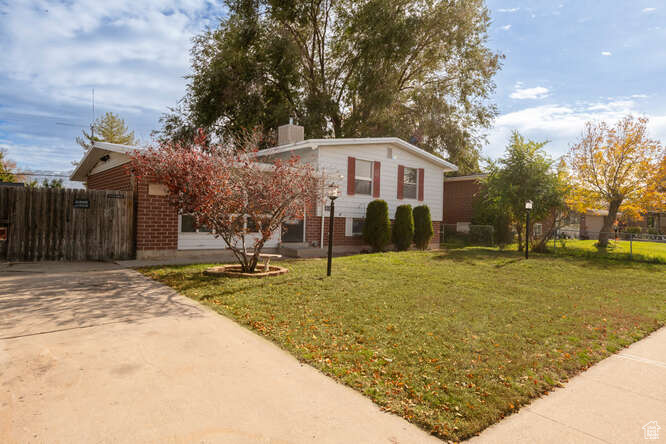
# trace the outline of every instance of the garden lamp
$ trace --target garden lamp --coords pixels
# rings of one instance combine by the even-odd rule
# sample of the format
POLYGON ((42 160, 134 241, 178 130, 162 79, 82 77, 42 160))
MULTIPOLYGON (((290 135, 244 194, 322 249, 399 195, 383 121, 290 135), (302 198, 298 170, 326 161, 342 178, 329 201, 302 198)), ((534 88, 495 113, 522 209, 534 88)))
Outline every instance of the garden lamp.
POLYGON ((527 200, 525 204, 526 214, 526 222, 525 245, 525 258, 528 259, 529 255, 529 228, 530 210, 532 210, 533 204, 532 200, 527 200))
POLYGON ((328 247, 327 275, 327 276, 331 276, 332 258, 333 237, 334 223, 334 202, 339 196, 339 188, 337 184, 332 183, 328 186, 327 195, 330 200, 331 200, 330 209, 328 247))

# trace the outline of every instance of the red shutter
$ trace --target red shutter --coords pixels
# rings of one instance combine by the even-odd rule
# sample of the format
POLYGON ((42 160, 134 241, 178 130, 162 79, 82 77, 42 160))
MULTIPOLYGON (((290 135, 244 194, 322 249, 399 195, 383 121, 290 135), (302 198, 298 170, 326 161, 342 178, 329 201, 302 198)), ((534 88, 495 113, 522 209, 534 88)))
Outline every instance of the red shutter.
POLYGON ((418 198, 419 202, 424 200, 424 169, 419 167, 418 172, 418 198))
POLYGON ((398 174, 397 181, 398 179, 397 188, 397 199, 403 199, 404 193, 404 166, 400 165, 398 167, 398 174))
POLYGON ((348 157, 347 181, 347 195, 354 195, 355 189, 355 157, 348 157))
POLYGON ((373 197, 375 198, 379 198, 380 196, 380 180, 381 166, 381 162, 377 161, 373 162, 373 197))

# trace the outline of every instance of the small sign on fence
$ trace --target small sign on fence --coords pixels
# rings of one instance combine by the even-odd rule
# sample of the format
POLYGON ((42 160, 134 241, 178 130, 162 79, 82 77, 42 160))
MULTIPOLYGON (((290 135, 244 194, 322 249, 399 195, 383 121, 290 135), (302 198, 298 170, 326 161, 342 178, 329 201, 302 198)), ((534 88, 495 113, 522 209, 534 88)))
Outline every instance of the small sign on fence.
POLYGON ((86 209, 90 208, 90 200, 88 199, 75 199, 73 203, 73 207, 75 208, 86 209))
POLYGON ((123 194, 119 193, 108 193, 107 196, 107 198, 118 199, 123 199, 125 196, 123 194))

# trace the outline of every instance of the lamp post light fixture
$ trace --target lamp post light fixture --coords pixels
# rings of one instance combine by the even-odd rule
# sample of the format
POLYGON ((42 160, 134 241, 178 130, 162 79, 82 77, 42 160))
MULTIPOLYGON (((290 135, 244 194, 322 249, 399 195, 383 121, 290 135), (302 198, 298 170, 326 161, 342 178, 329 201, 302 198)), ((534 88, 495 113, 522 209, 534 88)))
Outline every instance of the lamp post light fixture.
POLYGON ((529 228, 530 214, 530 210, 532 210, 533 204, 532 200, 527 200, 525 204, 526 214, 526 220, 525 243, 525 259, 529 259, 529 235, 530 231, 529 228))
POLYGON ((332 258, 333 239, 334 221, 334 202, 339 196, 339 188, 337 184, 331 183, 328 187, 327 195, 331 202, 330 207, 329 227, 328 244, 327 276, 331 276, 332 258))

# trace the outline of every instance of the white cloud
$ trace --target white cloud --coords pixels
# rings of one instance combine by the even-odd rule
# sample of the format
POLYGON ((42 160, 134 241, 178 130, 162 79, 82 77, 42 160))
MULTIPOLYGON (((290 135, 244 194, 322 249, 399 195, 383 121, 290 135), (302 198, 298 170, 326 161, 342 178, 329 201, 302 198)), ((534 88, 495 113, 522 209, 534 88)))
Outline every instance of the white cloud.
POLYGON ((642 12, 645 13, 650 13, 656 11, 656 8, 652 7, 649 7, 642 9, 642 12))
POLYGON ((186 76, 190 70, 189 55, 192 37, 208 26, 216 26, 217 17, 225 15, 223 9, 210 0, 69 0, 65 2, 46 0, 25 0, 18 2, 0 2, 0 121, 6 120, 14 127, 4 135, 11 135, 11 141, 5 140, 3 146, 22 167, 39 168, 51 158, 58 163, 51 168, 68 168, 70 161, 80 158, 80 151, 73 138, 81 130, 58 126, 58 120, 80 124, 90 122, 90 95, 94 86, 97 115, 106 111, 120 113, 140 136, 146 137, 156 126, 160 114, 175 104, 185 93, 186 76), (46 133, 59 139, 47 144, 38 138, 46 133), (22 132, 33 135, 32 140, 18 135, 22 132), (51 149, 57 149, 58 156, 53 158, 51 149), (57 116, 48 120, 44 113, 57 116), (44 146, 40 157, 38 146, 44 146))
POLYGON ((66 3, 52 3, 41 0, 12 3, 12 8, 0 11, 0 32, 2 57, 0 61, 0 71, 13 80, 30 82, 31 86, 56 100, 74 103, 88 102, 91 87, 95 87, 100 105, 161 109, 173 104, 183 94, 184 76, 189 70, 189 52, 192 36, 201 30, 202 24, 197 14, 207 7, 205 0, 173 0, 166 2, 155 0, 124 0, 109 2, 93 0, 78 0, 66 3))
POLYGON ((522 82, 517 82, 514 91, 510 94, 510 98, 519 100, 530 99, 540 99, 548 97, 550 90, 547 88, 539 86, 532 88, 522 88, 522 82))
MULTIPOLYGON (((538 140, 548 140, 552 141, 545 147, 553 157, 558 157, 566 153, 570 145, 575 142, 581 133, 587 121, 604 121, 613 123, 627 115, 644 115, 637 106, 635 101, 622 99, 585 103, 535 106, 500 115, 496 120, 495 125, 488 137, 489 143, 485 150, 488 155, 495 158, 502 155, 512 130, 517 130, 526 137, 538 140)), ((647 115, 650 119, 649 128, 651 137, 666 141, 666 115, 647 115)))
POLYGON ((520 8, 516 7, 514 8, 508 8, 498 9, 498 12, 507 13, 512 13, 516 12, 520 10, 520 8))
POLYGON ((610 56, 613 54, 609 51, 603 51, 602 50, 601 55, 606 56, 610 56))
POLYGON ((501 29, 505 31, 507 31, 511 29, 512 25, 510 24, 503 26, 499 29, 501 29))

